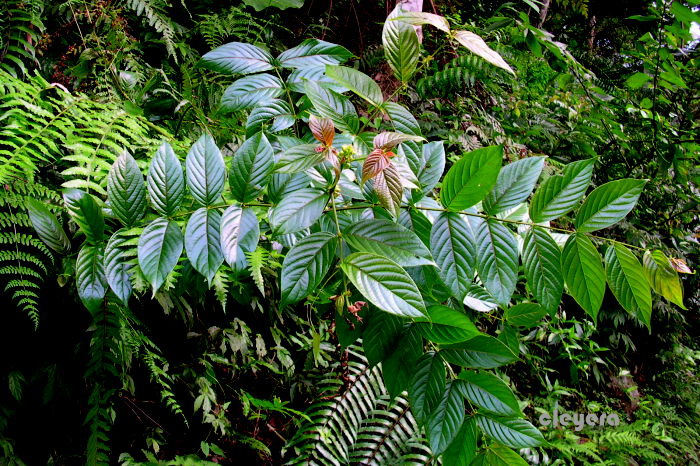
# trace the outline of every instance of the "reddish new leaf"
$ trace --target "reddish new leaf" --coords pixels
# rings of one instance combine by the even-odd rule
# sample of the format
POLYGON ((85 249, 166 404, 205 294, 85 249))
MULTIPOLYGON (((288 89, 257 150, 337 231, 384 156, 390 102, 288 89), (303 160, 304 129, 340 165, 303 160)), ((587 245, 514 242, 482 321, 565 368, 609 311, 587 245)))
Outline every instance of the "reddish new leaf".
POLYGON ((399 173, 395 166, 387 159, 387 166, 373 178, 373 186, 381 205, 397 218, 398 216, 403 193, 403 189, 399 173))
POLYGON ((335 134, 335 128, 333 122, 327 118, 319 118, 314 115, 310 115, 309 122, 309 126, 314 137, 326 147, 330 147, 333 142, 335 134))
POLYGON ((387 151, 404 142, 411 141, 419 142, 424 140, 423 137, 396 132, 383 132, 376 135, 373 142, 375 149, 380 149, 387 151))
POLYGON ((374 149, 367 157, 363 165, 362 172, 362 182, 363 184, 368 180, 374 178, 387 167, 391 164, 389 158, 383 149, 374 149))

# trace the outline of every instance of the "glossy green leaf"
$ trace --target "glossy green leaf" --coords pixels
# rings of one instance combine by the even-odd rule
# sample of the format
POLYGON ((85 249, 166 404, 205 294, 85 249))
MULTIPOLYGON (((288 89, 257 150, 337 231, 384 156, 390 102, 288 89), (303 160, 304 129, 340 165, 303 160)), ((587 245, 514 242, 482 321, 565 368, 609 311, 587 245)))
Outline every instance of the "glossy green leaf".
POLYGON ((468 288, 466 297, 463 299, 463 303, 470 308, 479 312, 490 312, 498 307, 498 303, 494 297, 484 288, 475 284, 473 284, 468 288))
POLYGON ((683 288, 677 272, 670 264, 669 259, 660 251, 648 251, 644 253, 643 264, 644 270, 650 284, 654 291, 673 303, 686 310, 686 308, 683 303, 683 288))
POLYGON ((318 288, 334 261, 338 245, 337 236, 327 232, 319 232, 310 235, 298 241, 285 256, 281 272, 281 298, 280 309, 288 304, 293 304, 305 298, 315 292, 318 288))
POLYGON ((221 101, 221 110, 230 112, 242 110, 258 106, 262 106, 283 95, 284 91, 283 87, 283 83, 278 77, 265 73, 261 73, 243 77, 237 80, 225 89, 221 101))
POLYGON ((532 199, 530 207, 530 217, 535 222, 543 222, 556 219, 573 209, 583 197, 591 180, 595 159, 589 159, 568 164, 563 171, 562 175, 553 176, 547 179, 537 190, 532 199))
POLYGON ((256 73, 273 69, 272 63, 272 56, 266 51, 260 48, 250 44, 238 42, 231 42, 218 47, 204 55, 200 62, 201 66, 221 73, 230 74, 245 74, 256 73))
POLYGON ((611 226, 624 218, 635 206, 646 182, 645 180, 623 179, 609 182, 597 188, 589 194, 576 215, 575 222, 576 229, 580 232, 590 232, 611 226))
POLYGON ((330 89, 328 89, 314 82, 305 82, 304 89, 306 94, 319 116, 323 118, 329 118, 339 130, 348 132, 352 134, 358 134, 360 126, 359 118, 355 108, 348 98, 330 89))
POLYGON ((76 283, 79 297, 88 310, 93 312, 98 310, 107 291, 107 283, 103 264, 104 252, 101 247, 85 243, 79 251, 76 264, 76 283))
POLYGON ((492 215, 499 213, 516 206, 525 201, 532 192, 544 166, 545 157, 528 157, 509 164, 502 168, 498 176, 495 186, 484 200, 483 205, 485 211, 492 215))
POLYGON ((106 280, 115 295, 126 305, 132 292, 131 278, 132 272, 132 265, 124 251, 127 247, 128 238, 124 234, 124 230, 119 230, 113 234, 107 243, 104 255, 104 264, 106 280))
POLYGON ((447 208, 458 211, 464 210, 476 204, 483 199, 495 184, 500 170, 503 156, 503 146, 491 146, 475 150, 465 155, 451 167, 443 180, 441 194, 440 192, 442 204, 447 208))
POLYGON ((265 103, 265 105, 253 108, 249 114, 246 124, 246 136, 249 138, 254 136, 257 132, 264 131, 270 133, 275 133, 289 128, 294 125, 295 119, 294 111, 288 102, 280 99, 274 99, 265 103))
POLYGON ((487 414, 486 416, 476 415, 477 422, 482 431, 495 440, 503 444, 512 448, 531 448, 541 445, 546 442, 539 430, 529 422, 523 419, 501 417, 487 414))
POLYGON ((229 181, 233 197, 240 202, 249 202, 255 199, 269 183, 270 177, 274 169, 274 159, 273 150, 268 140, 263 133, 257 133, 242 144, 236 152, 231 163, 229 181))
POLYGON ((503 445, 495 443, 488 446, 485 452, 471 466, 527 466, 530 464, 523 459, 520 455, 511 449, 503 445))
POLYGON ((438 354, 434 352, 428 352, 419 358, 415 365, 414 372, 408 391, 412 414, 424 425, 440 401, 445 390, 446 382, 446 370, 444 362, 438 354))
POLYGON ((208 134, 204 134, 196 141, 190 149, 186 158, 187 182, 191 195, 200 206, 209 206, 215 203, 223 191, 224 187, 226 170, 223 157, 212 136, 208 134))
POLYGON ((330 78, 325 73, 325 65, 314 66, 294 69, 287 79, 287 83, 288 87, 291 91, 303 93, 305 92, 304 86, 305 82, 311 82, 322 87, 341 94, 348 91, 345 87, 339 84, 330 78))
POLYGON ((372 310, 369 314, 369 321, 362 335, 362 341, 364 352, 371 366, 375 366, 390 356, 395 349, 398 342, 404 333, 404 329, 405 319, 396 315, 372 310))
POLYGON ((524 236, 524 241, 522 253, 524 273, 530 290, 534 297, 546 310, 551 315, 555 314, 561 301, 564 285, 561 258, 561 250, 549 233, 541 227, 533 227, 524 236))
POLYGON ((585 234, 573 234, 568 238, 562 253, 562 269, 565 281, 569 292, 577 302, 595 321, 603 300, 606 280, 601 257, 591 240, 585 234))
POLYGON ((274 173, 272 176, 267 188, 267 194, 271 202, 278 203, 285 196, 297 190, 307 188, 310 182, 310 177, 305 173, 286 174, 274 173))
POLYGON ((395 102, 384 102, 383 109, 387 114, 391 120, 391 123, 395 131, 411 135, 422 136, 420 126, 418 122, 411 112, 404 106, 395 102))
POLYGON ((508 324, 517 327, 530 328, 539 324, 542 319, 546 314, 546 310, 540 304, 532 303, 521 303, 512 307, 508 308, 504 314, 504 318, 508 324))
POLYGON ((515 236, 506 226, 495 220, 484 220, 479 218, 472 219, 476 226, 476 266, 478 274, 485 287, 501 306, 507 304, 515 290, 518 272, 518 245, 515 236))
POLYGON ((143 218, 146 208, 146 190, 143 176, 135 160, 128 152, 124 152, 116 159, 109 172, 107 179, 108 202, 113 214, 127 227, 133 226, 143 218))
POLYGON ((394 18, 400 20, 412 25, 425 25, 427 24, 433 26, 446 33, 450 32, 449 22, 445 17, 435 14, 425 12, 407 11, 403 11, 400 15, 394 18))
POLYGON ((626 85, 631 89, 636 90, 642 87, 649 81, 652 79, 647 73, 637 72, 630 76, 626 80, 626 85))
POLYGON ((511 73, 516 74, 513 70, 501 56, 500 54, 489 47, 483 39, 475 33, 468 31, 461 30, 459 31, 454 31, 452 34, 455 39, 473 53, 479 56, 490 63, 511 73))
POLYGON ((434 265, 430 252, 416 235, 416 234, 400 225, 384 219, 370 219, 356 222, 343 231, 343 238, 351 248, 356 251, 372 253, 382 255, 403 266, 434 265))
POLYGON ((157 218, 145 228, 139 239, 138 246, 138 263, 144 275, 153 288, 154 292, 158 290, 177 263, 182 253, 184 245, 184 240, 182 232, 176 222, 163 218, 157 218))
POLYGON ((400 82, 404 83, 408 82, 415 72, 420 54, 418 37, 415 30, 411 25, 395 18, 403 13, 400 3, 387 18, 384 24, 382 34, 382 41, 385 55, 387 62, 400 82))
POLYGON ((309 227, 315 223, 322 214, 328 199, 328 194, 320 190, 307 188, 294 191, 286 195, 272 210, 269 216, 270 223, 276 233, 281 234, 293 233, 309 227))
POLYGON ((379 107, 384 101, 381 89, 377 83, 372 78, 361 72, 352 68, 335 65, 326 65, 326 75, 351 91, 374 106, 379 107))
POLYGON ((449 362, 463 367, 472 368, 492 369, 507 364, 516 360, 517 356, 504 344, 495 338, 487 335, 480 335, 461 343, 446 346, 440 352, 443 358, 449 362))
POLYGON ((221 245, 221 213, 214 209, 201 208, 194 212, 188 221, 185 233, 185 248, 189 261, 196 270, 206 277, 209 284, 223 262, 224 258, 221 245))
POLYGON ((456 437, 464 421, 465 415, 465 411, 464 400, 453 380, 447 383, 441 398, 431 413, 426 426, 426 432, 431 450, 437 456, 446 450, 456 437))
POLYGON ((382 373, 385 385, 390 396, 395 397, 400 395, 404 392, 409 389, 416 370, 416 363, 423 353, 422 338, 415 328, 411 327, 405 332, 397 342, 394 351, 386 358, 382 362, 382 373))
POLYGON ((94 198, 89 194, 78 189, 70 188, 63 191, 63 197, 66 208, 72 218, 86 237, 87 241, 93 244, 99 243, 104 237, 104 219, 100 208, 94 198))
POLYGON ((423 143, 422 150, 421 167, 417 174, 421 187, 424 193, 429 193, 437 184, 440 180, 444 171, 446 162, 444 146, 443 141, 436 141, 424 144, 423 143))
POLYGON ((430 245, 430 237, 432 226, 429 219, 420 211, 416 209, 407 209, 401 211, 398 221, 399 224, 412 231, 419 237, 423 244, 429 247, 430 245))
POLYGON ((185 190, 185 179, 181 164, 168 142, 164 142, 158 149, 151 161, 147 178, 148 191, 152 206, 160 215, 167 216, 171 216, 176 212, 180 205, 184 196, 185 190))
POLYGON ((318 152, 316 149, 321 146, 317 144, 302 144, 304 145, 295 146, 285 150, 280 154, 274 170, 279 173, 293 173, 304 172, 321 163, 326 159, 326 151, 318 152))
POLYGON ((461 300, 465 297, 474 275, 476 257, 475 240, 468 225, 462 216, 456 213, 446 212, 441 212, 433 224, 430 237, 431 251, 439 269, 439 276, 452 292, 453 296, 461 300))
POLYGON ((260 235, 259 221, 251 208, 242 208, 237 205, 231 205, 224 212, 221 219, 221 228, 220 235, 222 252, 225 260, 230 266, 236 270, 244 270, 247 266, 248 262, 245 256, 245 252, 252 252, 256 249, 260 235))
POLYGON ((607 248, 605 256, 605 268, 609 287, 623 308, 637 317, 651 330, 651 316, 652 308, 651 289, 643 268, 633 253, 620 243, 615 243, 607 248))
POLYGON ((415 324, 424 337, 435 343, 442 344, 447 344, 463 342, 482 334, 464 313, 442 305, 432 305, 427 310, 431 322, 419 322, 415 324))
POLYGON ((468 416, 464 421, 459 431, 452 442, 442 455, 442 464, 446 466, 470 466, 476 456, 477 442, 477 430, 476 422, 473 416, 468 416))
POLYGON ((517 399, 507 384, 498 377, 490 373, 486 372, 462 371, 459 375, 459 379, 455 381, 464 397, 472 403, 482 409, 499 415, 508 416, 522 416, 522 414, 517 399))
POLYGON ((340 263, 343 271, 360 293, 376 306, 383 311, 401 316, 417 318, 426 316, 426 310, 419 290, 407 272, 394 262, 382 256, 363 252, 351 254, 340 263))
POLYGON ((43 203, 31 197, 25 197, 25 203, 30 220, 34 229, 37 233, 40 239, 52 249, 61 254, 65 254, 69 252, 71 247, 70 242, 63 228, 56 217, 43 203))
POLYGON ((333 65, 345 62, 354 55, 342 46, 316 39, 307 39, 297 46, 282 52, 277 58, 283 68, 305 68, 323 65, 333 65))

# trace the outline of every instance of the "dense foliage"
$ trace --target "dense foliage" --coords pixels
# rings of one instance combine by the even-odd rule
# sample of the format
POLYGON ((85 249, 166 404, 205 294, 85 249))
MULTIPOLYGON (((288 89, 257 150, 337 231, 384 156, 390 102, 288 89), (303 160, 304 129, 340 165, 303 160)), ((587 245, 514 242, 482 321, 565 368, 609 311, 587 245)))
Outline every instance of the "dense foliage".
POLYGON ((698 201, 698 89, 696 1, 623 2, 613 9, 594 1, 430 2, 430 13, 383 2, 370 6, 351 0, 322 5, 294 0, 212 3, 153 0, 40 2, 5 2, 0 23, 0 108, 0 278, 4 291, 0 402, 0 464, 432 464, 665 464, 700 461, 697 319, 698 201), (559 411, 605 416, 622 422, 586 426, 546 425, 540 420, 559 411))

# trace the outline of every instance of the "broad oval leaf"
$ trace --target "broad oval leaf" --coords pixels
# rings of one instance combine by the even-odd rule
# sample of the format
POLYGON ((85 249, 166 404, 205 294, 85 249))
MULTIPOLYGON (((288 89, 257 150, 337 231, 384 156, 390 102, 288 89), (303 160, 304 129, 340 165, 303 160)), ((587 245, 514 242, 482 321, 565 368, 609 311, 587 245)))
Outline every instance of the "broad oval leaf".
POLYGON ((441 212, 433 224, 430 238, 431 250, 439 269, 439 275, 451 291, 454 297, 463 300, 474 277, 476 258, 475 239, 468 224, 459 214, 450 212, 441 212))
POLYGON ((349 90, 334 81, 325 74, 325 65, 317 65, 319 66, 314 66, 295 69, 289 76, 286 81, 288 87, 291 91, 303 93, 305 92, 304 85, 305 82, 311 82, 317 85, 323 86, 325 88, 340 93, 346 92, 349 90))
POLYGON ((592 242, 586 235, 577 233, 570 236, 565 245, 562 254, 562 269, 565 281, 569 292, 580 306, 595 320, 602 303, 605 290, 605 273, 600 255, 592 242))
POLYGON ((104 239, 104 219, 100 208, 95 200, 90 194, 75 188, 64 189, 63 196, 64 202, 67 210, 80 229, 85 235, 88 242, 95 245, 104 239))
POLYGON ((442 464, 452 466, 471 466, 473 461, 476 456, 477 442, 477 429, 476 422, 473 416, 469 416, 464 421, 457 435, 450 446, 446 449, 442 456, 442 464))
POLYGON ((256 107, 251 110, 246 123, 246 137, 253 137, 257 132, 264 131, 270 133, 275 133, 293 126, 295 121, 295 115, 294 111, 288 102, 278 99, 274 99, 265 103, 265 105, 256 107))
POLYGON ((478 274, 488 291, 502 306, 509 302, 517 284, 518 266, 518 245, 515 236, 506 226, 495 220, 484 220, 480 218, 472 219, 476 227, 476 253, 477 257, 476 266, 478 274))
POLYGON ((344 96, 313 81, 307 81, 304 85, 304 90, 306 95, 309 99, 317 113, 322 117, 331 119, 334 123, 335 127, 342 131, 346 131, 354 135, 359 133, 360 123, 356 109, 350 101, 348 97, 344 96))
POLYGON ((31 197, 25 197, 25 204, 29 218, 35 231, 36 231, 40 239, 52 249, 61 254, 65 254, 69 252, 71 247, 70 242, 63 228, 56 217, 44 204, 31 197))
POLYGON ((262 73, 243 77, 237 80, 225 89, 221 99, 221 110, 230 112, 242 110, 258 106, 263 106, 284 94, 283 83, 278 77, 266 73, 262 73))
POLYGON ((381 89, 377 83, 371 78, 365 74, 352 68, 335 65, 326 65, 326 75, 351 91, 372 105, 379 107, 383 102, 383 97, 381 89))
POLYGON ((464 313, 442 305, 432 305, 427 310, 431 322, 420 322, 416 323, 418 330, 422 333, 424 337, 435 343, 442 344, 450 344, 463 342, 482 334, 464 313))
POLYGON ((125 226, 130 227, 143 218, 146 208, 146 192, 143 176, 135 160, 128 152, 124 152, 116 160, 112 166, 108 175, 108 183, 107 187, 108 201, 113 213, 125 226))
POLYGON ((499 442, 512 448, 530 448, 538 446, 546 442, 539 430, 529 422, 523 419, 502 417, 490 415, 483 416, 477 414, 477 422, 480 428, 490 437, 499 442))
POLYGON ((422 150, 421 167, 417 174, 423 193, 429 193, 435 187, 442 177, 445 167, 446 161, 443 141, 435 141, 429 143, 423 144, 422 150))
POLYGON ((319 232, 310 235, 298 241, 290 250, 283 261, 280 280, 281 296, 280 309, 288 304, 294 304, 315 292, 334 261, 338 245, 337 236, 327 232, 319 232))
POLYGON ((402 266, 434 265, 430 252, 416 235, 416 234, 400 225, 384 219, 369 219, 355 223, 343 231, 343 238, 351 248, 356 251, 374 253, 388 258, 402 266))
POLYGON ((394 130, 402 133, 419 136, 422 135, 419 123, 410 111, 402 105, 395 102, 385 102, 382 109, 386 112, 390 119, 394 130))
POLYGON ((464 367, 471 368, 492 369, 512 362, 517 360, 517 356, 503 343, 495 338, 487 335, 479 335, 464 342, 452 345, 445 346, 440 352, 443 358, 449 362, 464 367))
POLYGON ((402 143, 410 141, 417 142, 425 140, 422 136, 407 134, 399 132, 384 131, 375 136, 373 142, 374 148, 386 151, 390 150, 402 143))
POLYGON ((402 317, 384 312, 371 312, 368 315, 370 321, 362 334, 362 344, 364 351, 366 357, 371 366, 375 366, 390 356, 404 333, 404 325, 407 321, 402 317))
POLYGON ((467 209, 482 200, 495 184, 500 170, 503 156, 503 146, 492 146, 479 149, 466 154, 450 168, 443 181, 440 195, 442 203, 446 208, 459 211, 467 209))
POLYGON ((342 46, 316 39, 307 39, 297 46, 282 52, 277 58, 281 66, 287 68, 301 68, 316 67, 322 65, 332 65, 342 63, 352 57, 352 53, 342 46))
POLYGON ((194 212, 188 221, 185 233, 185 248, 189 261, 196 270, 206 277, 210 285, 214 276, 223 262, 224 258, 221 246, 221 213, 215 209, 210 209, 203 207, 194 212))
POLYGON ((459 388, 464 397, 477 406, 485 410, 499 415, 508 416, 522 416, 518 401, 508 385, 495 375, 486 372, 462 371, 455 383, 459 384, 459 388))
POLYGON ((454 381, 449 381, 446 386, 442 396, 428 419, 426 430, 427 437, 433 454, 438 455, 445 451, 455 438, 463 424, 465 416, 465 411, 464 400, 458 389, 454 381))
POLYGON ((530 328, 538 324, 545 315, 546 313, 545 309, 539 304, 533 303, 521 303, 507 309, 504 315, 504 317, 507 323, 513 326, 518 327, 530 328))
POLYGON ((561 250, 555 241, 547 231, 540 227, 534 227, 525 234, 522 253, 524 273, 530 290, 538 302, 552 315, 557 311, 563 293, 564 283, 561 261, 561 250))
POLYGON ((272 57, 268 52, 250 44, 238 42, 231 42, 216 48, 203 56, 200 63, 204 67, 221 73, 230 74, 249 74, 273 69, 272 63, 272 57))
POLYGON ((400 175, 394 164, 390 163, 372 178, 372 187, 379 200, 380 205, 386 209, 394 218, 398 218, 400 211, 400 207, 403 195, 403 188, 400 175))
POLYGON ((335 128, 331 120, 327 118, 320 118, 312 114, 309 117, 309 127, 315 139, 325 146, 331 146, 335 137, 335 128))
POLYGON ((191 195, 199 205, 206 206, 212 205, 219 197, 223 191, 224 187, 226 170, 222 155, 212 136, 208 134, 204 134, 195 142, 189 151, 186 160, 187 178, 187 182, 191 195))
POLYGON ((408 229, 414 232, 426 246, 430 247, 430 237, 432 226, 429 219, 420 211, 416 209, 408 209, 402 211, 398 219, 398 223, 408 229))
POLYGON ((590 232, 611 226, 624 218, 633 208, 634 208, 647 180, 622 179, 616 181, 608 182, 592 191, 587 197, 577 214, 575 220, 576 230, 582 232, 590 232))
POLYGON ((543 168, 545 157, 528 157, 506 165, 500 172, 495 185, 493 189, 484 200, 483 205, 485 211, 492 215, 506 210, 516 206, 526 200, 533 190, 543 168))
POLYGON ((399 396, 409 388, 416 369, 416 363, 423 353, 422 340, 420 335, 412 325, 401 337, 397 342, 395 347, 389 356, 382 361, 382 375, 388 392, 391 397, 399 396))
POLYGON ((515 74, 513 70, 501 56, 497 52, 490 48, 482 38, 476 34, 469 31, 460 30, 453 33, 453 37, 462 45, 468 49, 473 53, 481 57, 488 62, 509 72, 515 74))
POLYGON ((274 169, 274 159, 273 150, 268 140, 261 131, 245 141, 236 152, 231 163, 229 181, 233 197, 240 202, 249 202, 255 199, 269 183, 270 177, 274 169))
POLYGON ((88 310, 93 312, 98 310, 107 291, 107 283, 105 275, 103 263, 104 253, 102 247, 89 244, 84 244, 78 254, 76 265, 76 283, 79 297, 88 310))
POLYGON ((180 205, 184 196, 185 188, 185 179, 181 164, 171 147, 166 141, 159 148, 153 157, 150 165, 147 179, 148 191, 152 206, 160 215, 167 216, 171 216, 176 212, 180 205))
POLYGON ((521 457, 518 453, 507 447, 498 443, 493 443, 487 447, 487 450, 470 466, 527 466, 530 464, 521 457))
POLYGON ((408 273, 397 264, 383 256, 362 252, 351 254, 340 263, 343 271, 360 293, 376 306, 383 311, 401 316, 416 318, 425 317, 426 311, 420 292, 408 273))
POLYGON ((310 177, 305 173, 288 174, 274 173, 272 176, 267 188, 267 195, 272 203, 279 203, 280 200, 290 193, 300 189, 307 188, 310 182, 310 177))
POLYGON ((131 278, 132 272, 131 273, 132 265, 124 250, 126 248, 128 239, 124 234, 124 230, 119 230, 113 234, 107 243, 105 250, 104 261, 106 280, 112 290, 119 299, 126 305, 132 292, 131 278))
POLYGON ((445 365, 441 357, 436 352, 427 352, 417 360, 408 392, 412 412, 421 423, 425 423, 440 401, 445 389, 446 370, 445 365))
POLYGON ((393 71, 397 79, 403 83, 407 83, 415 72, 420 54, 418 36, 413 26, 396 18, 404 12, 399 3, 387 18, 384 24, 382 34, 382 40, 385 56, 389 65, 393 71))
POLYGON ((181 229, 176 222, 163 218, 157 218, 145 228, 139 239, 138 246, 138 263, 144 275, 153 288, 154 292, 158 290, 177 263, 183 251, 184 241, 181 229))
POLYGON ((450 32, 449 23, 445 17, 433 13, 409 11, 405 11, 393 19, 402 21, 412 25, 423 25, 427 24, 433 26, 446 33, 450 32))
POLYGON ((652 308, 651 289, 643 268, 633 253, 620 243, 612 243, 605 252, 605 268, 609 287, 623 308, 635 316, 651 330, 651 316, 652 308))
POLYGON ((269 220, 272 227, 276 234, 284 234, 293 233, 309 227, 315 223, 322 214, 328 199, 328 195, 326 192, 314 189, 307 188, 294 191, 286 195, 272 210, 269 216, 269 220))
POLYGON ((530 206, 530 217, 535 222, 543 222, 556 219, 573 209, 583 197, 591 180, 595 159, 589 159, 568 164, 564 169, 562 175, 553 176, 549 178, 538 188, 533 197, 530 206))
POLYGON ((293 173, 304 172, 313 167, 323 162, 326 158, 326 151, 320 151, 315 150, 320 146, 317 144, 305 144, 292 147, 279 154, 278 161, 274 168, 277 173, 293 173))
POLYGON ((643 257, 643 267, 650 284, 654 291, 683 309, 686 309, 683 303, 683 289, 677 272, 671 265, 669 260, 662 252, 657 250, 652 252, 646 251, 643 257))
POLYGON ((256 249, 260 235, 260 229, 258 220, 252 209, 248 208, 242 208, 237 205, 231 205, 224 212, 221 219, 221 230, 220 235, 222 252, 225 260, 230 266, 236 270, 244 270, 247 266, 246 252, 252 252, 256 249))

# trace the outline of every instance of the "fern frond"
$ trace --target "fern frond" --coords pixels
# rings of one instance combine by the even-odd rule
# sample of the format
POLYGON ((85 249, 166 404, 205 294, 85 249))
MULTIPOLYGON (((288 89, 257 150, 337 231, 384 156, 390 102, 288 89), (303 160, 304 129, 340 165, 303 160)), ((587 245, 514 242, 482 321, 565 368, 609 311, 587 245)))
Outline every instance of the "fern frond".
POLYGON ((175 41, 177 34, 184 31, 183 27, 173 21, 166 10, 169 5, 165 0, 124 0, 124 4, 137 15, 144 18, 147 22, 154 30, 162 35, 162 39, 168 53, 177 63, 178 59, 175 49, 176 45, 175 41))
POLYGON ((44 4, 41 0, 7 1, 0 6, 0 69, 15 77, 26 75, 28 69, 38 64, 35 48, 45 28, 41 18, 44 4))

